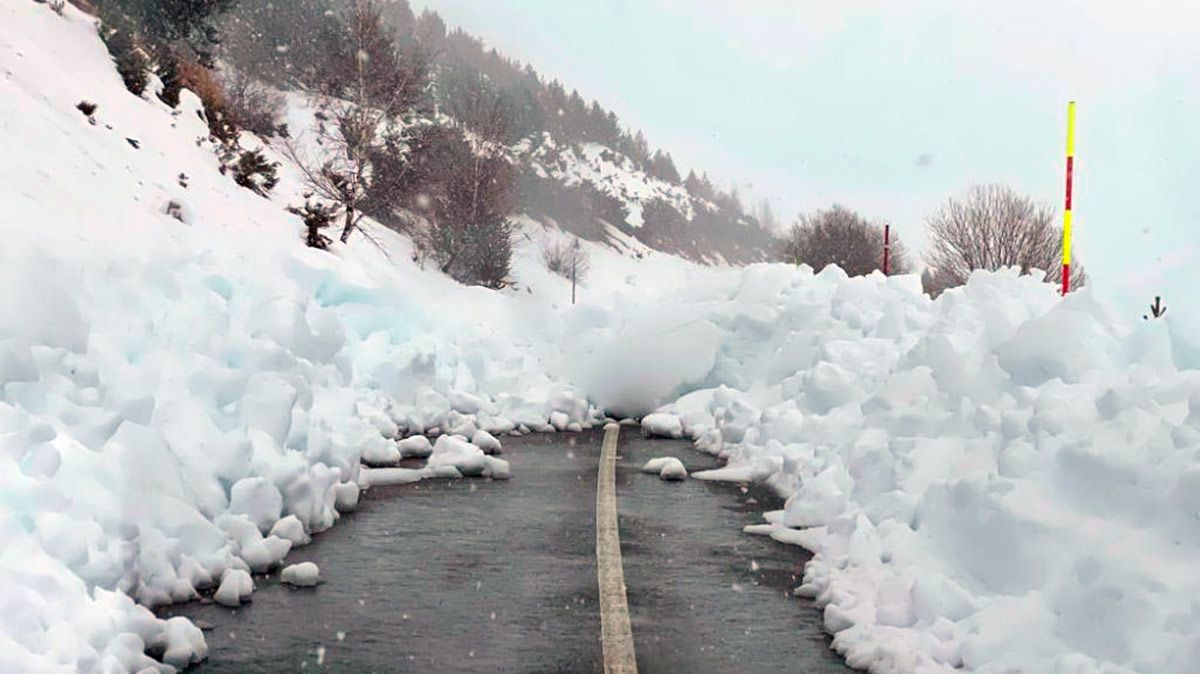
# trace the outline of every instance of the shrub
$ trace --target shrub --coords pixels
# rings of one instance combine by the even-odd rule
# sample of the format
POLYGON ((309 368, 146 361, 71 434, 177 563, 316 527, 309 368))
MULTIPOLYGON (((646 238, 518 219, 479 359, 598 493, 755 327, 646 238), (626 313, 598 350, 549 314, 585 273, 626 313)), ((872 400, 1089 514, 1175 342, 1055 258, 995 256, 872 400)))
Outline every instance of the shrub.
POLYGON ((503 155, 485 148, 473 148, 459 129, 431 125, 409 140, 409 157, 404 170, 396 177, 394 188, 403 206, 430 223, 423 244, 444 273, 463 283, 501 289, 508 284, 513 244, 513 227, 508 217, 512 209, 514 190, 514 169, 503 155))
POLYGON ((582 281, 590 269, 590 258, 582 247, 580 240, 576 237, 569 241, 547 238, 542 244, 542 258, 548 270, 568 280, 582 281))
POLYGON ((566 241, 548 238, 543 242, 542 256, 548 270, 570 281, 572 285, 572 304, 576 299, 576 288, 586 277, 590 269, 590 259, 583 247, 579 238, 575 236, 570 242, 566 241))
POLYGON ((78 9, 91 16, 96 17, 99 13, 96 4, 91 0, 70 0, 70 3, 78 9))
POLYGON ((269 161, 261 150, 241 151, 237 160, 231 167, 234 180, 237 184, 265 197, 274 189, 278 182, 277 172, 278 164, 269 161))
POLYGON ((87 119, 90 124, 94 125, 98 124, 94 115, 98 108, 98 104, 85 100, 84 100, 77 104, 76 109, 80 111, 87 119))
MULTIPOLYGON (((181 60, 174 60, 173 71, 177 86, 192 91, 202 102, 207 123, 212 137, 223 143, 233 143, 237 137, 237 126, 234 120, 227 112, 227 101, 224 90, 212 71, 195 61, 181 60)), ((178 94, 174 95, 174 105, 178 105, 178 94)))
POLYGON ((43 4, 47 4, 50 9, 60 16, 62 16, 65 8, 66 0, 36 0, 34 1, 43 4))
POLYGON ((223 69, 218 80, 224 91, 224 110, 237 126, 262 136, 267 137, 278 134, 284 128, 282 122, 284 107, 283 96, 273 91, 260 81, 239 70, 223 69))
MULTIPOLYGON (((884 226, 870 221, 840 205, 835 205, 829 209, 802 216, 782 240, 780 254, 783 261, 795 264, 806 264, 819 271, 829 265, 837 265, 850 276, 866 275, 883 268, 884 226)), ((904 274, 912 270, 907 251, 892 232, 890 274, 904 274)))
POLYGON ((325 235, 322 231, 332 225, 337 215, 338 207, 308 201, 302 208, 288 207, 288 211, 300 216, 304 222, 306 234, 306 245, 316 249, 326 250, 332 242, 331 238, 325 235))
POLYGON ((150 64, 149 58, 130 30, 119 29, 108 32, 103 38, 114 61, 118 72, 128 90, 135 95, 142 96, 149 82, 150 64))
MULTIPOLYGON (((176 48, 183 48, 202 63, 211 64, 211 49, 218 41, 217 21, 222 13, 232 7, 236 0, 101 0, 98 4, 102 19, 107 23, 118 21, 137 26, 147 43, 157 55, 176 48)), ((160 70, 164 65, 161 59, 157 59, 160 70)))

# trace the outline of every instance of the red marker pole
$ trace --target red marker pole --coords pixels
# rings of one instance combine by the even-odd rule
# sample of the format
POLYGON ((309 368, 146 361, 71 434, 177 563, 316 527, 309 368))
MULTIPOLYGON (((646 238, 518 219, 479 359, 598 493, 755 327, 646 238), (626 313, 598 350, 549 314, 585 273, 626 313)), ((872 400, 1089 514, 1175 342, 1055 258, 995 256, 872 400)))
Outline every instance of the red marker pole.
POLYGON ((1075 101, 1071 101, 1068 105, 1066 161, 1066 176, 1065 199, 1062 246, 1062 293, 1065 297, 1070 291, 1070 271, 1072 259, 1072 199, 1075 146, 1075 129, 1076 107, 1075 101))
POLYGON ((885 224, 884 235, 883 268, 883 272, 886 276, 890 276, 890 224, 885 224))

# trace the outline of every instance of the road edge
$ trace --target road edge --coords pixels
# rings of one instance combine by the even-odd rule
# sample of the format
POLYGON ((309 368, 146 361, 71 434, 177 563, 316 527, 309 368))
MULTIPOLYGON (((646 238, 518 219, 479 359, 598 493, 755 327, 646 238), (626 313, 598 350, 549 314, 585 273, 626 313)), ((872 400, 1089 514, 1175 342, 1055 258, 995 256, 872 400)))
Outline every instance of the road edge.
POLYGON ((598 470, 596 512, 596 553, 601 621, 601 636, 605 674, 636 674, 637 668, 624 579, 617 514, 617 502, 615 490, 615 465, 620 426, 611 422, 605 428, 598 470))

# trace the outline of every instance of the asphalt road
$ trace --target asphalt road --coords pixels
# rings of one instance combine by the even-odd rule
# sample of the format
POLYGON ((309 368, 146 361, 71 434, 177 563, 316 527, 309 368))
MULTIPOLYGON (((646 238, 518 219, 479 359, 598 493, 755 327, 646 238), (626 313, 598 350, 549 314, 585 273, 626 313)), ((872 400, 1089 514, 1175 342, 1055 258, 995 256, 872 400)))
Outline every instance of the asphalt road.
MULTIPOLYGON (((595 558, 596 475, 601 433, 529 436, 504 443, 515 477, 509 481, 436 481, 367 491, 358 511, 289 556, 287 562, 314 561, 327 583, 308 590, 279 585, 277 575, 257 578, 253 602, 237 610, 198 603, 169 607, 161 615, 185 615, 208 624, 209 660, 191 670, 200 674, 302 672, 603 672, 595 558)), ((740 532, 743 524, 759 521, 757 513, 776 506, 770 493, 702 482, 666 483, 637 470, 651 456, 676 455, 693 471, 714 465, 683 443, 642 440, 635 430, 623 429, 616 473, 621 549, 639 672, 796 672, 820 674, 850 672, 829 649, 817 609, 790 596, 804 563, 802 550, 740 532)))

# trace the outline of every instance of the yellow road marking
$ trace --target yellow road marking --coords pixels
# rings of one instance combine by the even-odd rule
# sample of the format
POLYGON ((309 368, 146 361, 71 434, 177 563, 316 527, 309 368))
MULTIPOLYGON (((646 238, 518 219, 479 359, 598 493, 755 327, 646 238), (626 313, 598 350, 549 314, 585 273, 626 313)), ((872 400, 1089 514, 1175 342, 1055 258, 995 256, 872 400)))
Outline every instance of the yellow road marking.
POLYGON ((610 674, 636 674, 637 668, 624 579, 617 516, 617 503, 615 491, 615 465, 620 426, 611 423, 606 426, 598 472, 596 511, 596 551, 601 619, 601 635, 605 673, 610 674))

